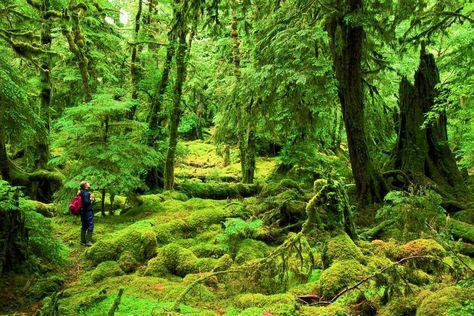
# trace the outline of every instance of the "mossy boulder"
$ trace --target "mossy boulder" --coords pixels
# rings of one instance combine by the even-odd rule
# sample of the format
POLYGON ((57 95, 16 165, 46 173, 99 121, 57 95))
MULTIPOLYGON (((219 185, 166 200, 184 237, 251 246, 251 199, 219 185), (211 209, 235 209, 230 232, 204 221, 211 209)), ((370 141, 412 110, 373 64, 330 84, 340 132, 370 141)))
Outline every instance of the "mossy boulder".
POLYGON ((205 228, 213 224, 219 223, 224 221, 227 216, 228 218, 227 212, 221 208, 211 208, 209 209, 205 209, 194 211, 191 213, 187 220, 187 223, 190 229, 197 231, 201 231, 205 228))
POLYGON ((399 247, 401 251, 399 257, 404 258, 412 256, 428 256, 443 257, 446 252, 444 248, 438 243, 432 239, 418 239, 409 242, 399 247))
POLYGON ((114 276, 123 275, 124 273, 117 262, 113 261, 104 261, 97 266, 92 273, 91 276, 92 281, 97 282, 101 281, 106 278, 114 276))
POLYGON ((459 288, 455 287, 447 287, 433 293, 425 297, 416 311, 416 316, 448 315, 457 315, 453 311, 458 310, 463 308, 463 305, 472 304, 474 297, 474 288, 464 289, 459 288))
POLYGON ((248 293, 242 294, 237 296, 234 300, 234 306, 238 307, 243 309, 253 307, 260 307, 265 308, 279 304, 292 305, 296 304, 296 297, 291 294, 282 294, 266 295, 258 293, 248 293))
POLYGON ((233 261, 230 255, 228 254, 224 254, 223 256, 218 259, 214 268, 214 271, 222 271, 227 270, 232 266, 233 262, 233 261))
POLYGON ((182 247, 174 243, 172 243, 158 249, 156 258, 149 260, 145 271, 145 275, 158 276, 164 276, 168 274, 174 274, 183 277, 190 273, 194 273, 199 272, 199 263, 198 259, 191 250, 182 247))
POLYGON ((377 239, 372 241, 373 249, 375 254, 381 256, 386 256, 387 258, 394 259, 399 258, 400 256, 401 251, 396 241, 392 239, 390 239, 387 241, 379 240, 377 239))
POLYGON ((307 306, 303 306, 300 311, 300 315, 307 316, 340 316, 349 315, 347 308, 343 306, 335 305, 336 304, 332 304, 330 305, 321 307, 307 306))
POLYGON ((135 271, 139 264, 134 255, 129 251, 124 251, 121 255, 118 261, 118 263, 120 267, 125 273, 129 273, 135 271))
POLYGON ((364 256, 359 248, 355 244, 352 240, 345 232, 330 239, 327 244, 326 250, 323 254, 323 262, 325 267, 329 267, 333 262, 341 260, 356 260, 360 262, 364 261, 364 256))
POLYGON ((158 224, 154 229, 156 236, 156 240, 159 245, 163 245, 171 242, 182 237, 183 233, 186 229, 188 225, 185 221, 180 219, 175 219, 177 220, 172 220, 166 223, 158 224))
POLYGON ((225 245, 220 244, 204 243, 200 243, 190 248, 196 256, 201 258, 205 257, 214 258, 218 258, 225 254, 226 250, 224 246, 225 245))
POLYGON ((237 264, 241 264, 248 261, 256 259, 265 257, 267 255, 271 248, 266 244, 264 242, 252 239, 245 239, 240 242, 238 246, 238 250, 234 260, 237 264))
POLYGON ((55 292, 59 291, 64 283, 64 279, 59 276, 54 275, 50 276, 41 279, 34 283, 28 295, 31 299, 37 300, 41 299, 46 296, 53 294, 55 292))
POLYGON ((384 316, 397 316, 414 315, 416 311, 417 306, 416 305, 416 298, 412 296, 402 297, 396 297, 391 300, 388 304, 384 306, 378 311, 377 315, 384 316))
POLYGON ((342 260, 335 262, 327 269, 322 272, 320 280, 320 293, 324 295, 327 298, 333 297, 346 287, 352 285, 363 278, 368 273, 367 268, 357 261, 355 260, 342 260))
POLYGON ((156 239, 157 235, 153 229, 153 224, 147 221, 139 221, 115 233, 109 238, 99 240, 85 251, 84 255, 94 266, 104 261, 113 261, 118 260, 123 252, 127 251, 131 253, 138 262, 144 262, 153 257, 156 253, 157 242, 156 239))

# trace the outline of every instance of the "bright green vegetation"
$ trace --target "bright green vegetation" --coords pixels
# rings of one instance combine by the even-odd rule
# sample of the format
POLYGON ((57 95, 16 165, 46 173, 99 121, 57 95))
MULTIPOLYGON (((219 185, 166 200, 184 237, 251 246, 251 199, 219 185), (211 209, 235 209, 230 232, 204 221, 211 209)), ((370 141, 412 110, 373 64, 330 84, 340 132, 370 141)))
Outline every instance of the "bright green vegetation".
POLYGON ((1 0, 0 5, 0 315, 214 315, 237 316, 474 315, 474 5, 469 0, 129 0, 1 0), (66 207, 83 179, 93 186, 95 223, 93 246, 80 245, 80 218, 70 215, 66 207))

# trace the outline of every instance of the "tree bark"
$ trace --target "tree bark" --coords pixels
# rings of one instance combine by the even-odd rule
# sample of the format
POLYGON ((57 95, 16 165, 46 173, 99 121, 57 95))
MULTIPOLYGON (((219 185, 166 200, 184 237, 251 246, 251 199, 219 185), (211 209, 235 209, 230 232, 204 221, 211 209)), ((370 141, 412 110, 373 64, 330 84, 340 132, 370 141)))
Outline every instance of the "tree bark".
POLYGON ((420 63, 415 75, 415 81, 413 86, 405 77, 401 79, 399 91, 400 97, 400 120, 397 144, 393 154, 392 165, 394 169, 401 170, 416 182, 421 183, 427 178, 436 183, 437 190, 445 197, 457 200, 465 200, 469 195, 465 183, 457 166, 454 156, 449 147, 447 135, 447 113, 443 110, 436 121, 428 123, 426 127, 422 128, 427 113, 432 110, 437 96, 436 86, 440 81, 438 71, 433 54, 427 54, 422 47, 420 55, 420 63))
POLYGON ((181 102, 183 85, 186 79, 186 56, 187 48, 186 37, 187 33, 184 24, 178 31, 178 36, 179 40, 176 57, 176 68, 177 74, 173 100, 173 107, 170 120, 168 148, 165 162, 164 177, 164 189, 168 190, 172 190, 174 186, 174 167, 176 150, 178 138, 177 137, 177 132, 180 119, 182 112, 180 106, 181 102))
MULTIPOLYGON (((361 61, 363 46, 363 39, 364 31, 362 26, 349 21, 346 16, 334 15, 327 26, 331 39, 331 48, 335 72, 338 83, 338 91, 346 132, 352 171, 356 186, 358 200, 360 207, 382 201, 387 190, 386 185, 380 174, 375 168, 370 157, 366 139, 364 115, 364 100, 362 81, 361 61)), ((346 0, 348 14, 356 14, 361 10, 363 5, 362 0, 346 0)))
MULTIPOLYGON (((131 98, 133 103, 129 113, 128 114, 128 119, 133 119, 137 108, 138 90, 137 86, 138 82, 138 74, 139 68, 137 64, 138 60, 138 45, 133 45, 132 49, 130 73, 131 77, 131 98)), ((135 42, 138 42, 139 38, 140 25, 140 21, 142 12, 142 0, 138 0, 138 8, 137 13, 135 19, 135 28, 134 32, 135 42)))

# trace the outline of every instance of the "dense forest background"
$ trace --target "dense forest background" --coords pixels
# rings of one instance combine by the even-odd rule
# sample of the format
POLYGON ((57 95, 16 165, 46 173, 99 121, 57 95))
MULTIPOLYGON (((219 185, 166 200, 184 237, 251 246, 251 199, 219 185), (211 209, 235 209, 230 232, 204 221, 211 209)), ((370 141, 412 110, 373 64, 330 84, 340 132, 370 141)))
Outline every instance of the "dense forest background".
POLYGON ((474 3, 466 0, 128 0, 2 0, 0 10, 0 313, 48 315, 171 315, 175 314, 218 315, 470 315, 474 314, 474 194, 474 3), (69 214, 67 207, 83 179, 92 184, 96 226, 93 247, 79 245, 80 219, 69 214))

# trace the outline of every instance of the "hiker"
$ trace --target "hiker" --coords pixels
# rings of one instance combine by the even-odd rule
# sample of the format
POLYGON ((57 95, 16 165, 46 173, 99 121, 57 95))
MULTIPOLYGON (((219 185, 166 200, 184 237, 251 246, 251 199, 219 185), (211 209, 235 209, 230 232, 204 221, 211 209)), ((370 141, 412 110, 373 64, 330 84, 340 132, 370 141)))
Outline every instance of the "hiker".
POLYGON ((81 213, 81 220, 82 224, 81 231, 81 245, 92 246, 92 236, 94 225, 92 203, 94 200, 94 195, 89 192, 90 186, 89 182, 85 181, 80 181, 80 189, 77 194, 81 195, 82 201, 82 205, 80 215, 81 213))

